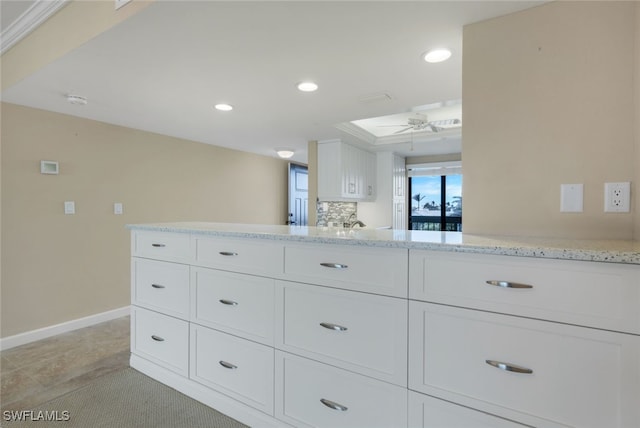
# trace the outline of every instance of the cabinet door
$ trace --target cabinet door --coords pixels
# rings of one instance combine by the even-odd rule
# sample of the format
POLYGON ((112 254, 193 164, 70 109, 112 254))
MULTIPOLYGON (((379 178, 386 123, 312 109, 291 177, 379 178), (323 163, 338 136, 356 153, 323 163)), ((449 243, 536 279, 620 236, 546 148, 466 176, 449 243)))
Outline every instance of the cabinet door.
POLYGON ((640 334, 640 266, 627 264, 603 263, 478 254, 469 254, 420 250, 411 250, 409 261, 409 295, 412 299, 567 323, 636 334, 640 334))
POLYGON ((406 172, 405 159, 398 156, 393 156, 393 197, 396 198, 401 198, 401 199, 406 197, 406 172))
POLYGON ((234 273, 205 268, 193 267, 191 285, 191 321, 267 345, 273 345, 274 329, 274 280, 269 278, 234 273))
POLYGON ((411 428, 523 428, 526 426, 485 413, 426 395, 409 391, 408 421, 411 428))
POLYGON ((189 334, 189 323, 175 318, 137 307, 133 305, 131 313, 131 352, 183 376, 188 376, 189 334))
POLYGON ((399 428, 407 426, 407 389, 343 370, 276 350, 276 402, 275 417, 297 427, 336 428, 399 428))
POLYGON ((136 305, 141 306, 173 316, 187 320, 189 319, 189 273, 190 269, 188 265, 158 261, 133 257, 131 264, 132 288, 132 303, 136 305))
POLYGON ((363 196, 365 200, 372 201, 376 199, 376 186, 377 182, 376 171, 376 155, 369 152, 364 151, 362 152, 364 159, 364 181, 363 196))
POLYGON ((273 415, 274 350, 275 349, 211 329, 191 324, 190 344, 191 348, 190 375, 192 379, 241 401, 268 414, 273 415))
POLYGON ((421 392, 534 426, 619 427, 640 427, 640 337, 632 335, 426 303, 410 302, 409 353, 409 388, 421 392))
POLYGON ((276 335, 276 346, 281 349, 319 360, 402 386, 407 385, 407 300, 327 288, 292 282, 278 281, 277 286, 277 303, 278 329, 276 335))
POLYGON ((393 229, 403 230, 407 229, 407 225, 406 202, 403 200, 395 200, 393 203, 393 229))

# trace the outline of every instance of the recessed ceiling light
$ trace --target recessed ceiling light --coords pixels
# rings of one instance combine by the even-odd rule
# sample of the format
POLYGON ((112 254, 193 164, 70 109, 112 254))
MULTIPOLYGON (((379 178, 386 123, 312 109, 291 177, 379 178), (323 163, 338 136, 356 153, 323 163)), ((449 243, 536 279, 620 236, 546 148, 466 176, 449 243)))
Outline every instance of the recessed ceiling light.
POLYGON ((313 82, 308 81, 306 82, 302 82, 297 85, 297 87, 300 91, 307 92, 313 92, 317 90, 318 89, 318 85, 317 84, 313 82))
POLYGON ((431 63, 436 63, 444 61, 450 58, 452 53, 449 49, 441 48, 437 49, 433 49, 424 54, 424 61, 431 63))
POLYGON ((216 107, 214 108, 220 111, 229 111, 233 110, 233 106, 232 106, 228 104, 220 103, 222 104, 217 104, 213 107, 216 107))

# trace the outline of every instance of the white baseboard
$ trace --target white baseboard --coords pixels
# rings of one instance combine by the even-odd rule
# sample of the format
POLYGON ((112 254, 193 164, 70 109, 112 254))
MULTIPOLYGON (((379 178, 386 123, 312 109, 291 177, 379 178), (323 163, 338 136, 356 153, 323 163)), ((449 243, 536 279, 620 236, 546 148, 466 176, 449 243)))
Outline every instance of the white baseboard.
POLYGON ((3 338, 0 339, 0 350, 5 350, 46 338, 63 333, 90 326, 121 317, 126 316, 130 314, 130 306, 120 308, 116 309, 81 318, 50 326, 3 338))

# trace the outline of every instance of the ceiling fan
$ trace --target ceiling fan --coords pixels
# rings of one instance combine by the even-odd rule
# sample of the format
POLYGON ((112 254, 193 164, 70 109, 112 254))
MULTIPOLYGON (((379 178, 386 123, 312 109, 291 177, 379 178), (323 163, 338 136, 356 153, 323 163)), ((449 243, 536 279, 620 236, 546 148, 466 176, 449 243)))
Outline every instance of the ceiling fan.
POLYGON ((403 126, 404 128, 393 133, 395 134, 399 134, 409 130, 416 131, 428 129, 432 132, 436 133, 444 130, 453 125, 458 125, 461 123, 460 119, 452 119, 429 121, 426 116, 420 115, 417 117, 411 117, 407 119, 407 124, 391 125, 378 125, 384 127, 394 127, 403 126))

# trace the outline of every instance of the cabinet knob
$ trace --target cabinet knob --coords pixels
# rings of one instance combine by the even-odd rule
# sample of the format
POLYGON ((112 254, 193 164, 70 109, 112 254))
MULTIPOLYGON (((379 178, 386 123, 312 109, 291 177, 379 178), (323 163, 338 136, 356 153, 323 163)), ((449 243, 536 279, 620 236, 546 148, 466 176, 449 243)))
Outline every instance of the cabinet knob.
POLYGON ((520 289, 529 289, 533 288, 533 285, 519 283, 499 280, 488 280, 487 279, 486 284, 503 288, 520 289))
POLYGON ((152 247, 162 248, 167 246, 165 245, 167 244, 158 243, 151 243, 152 247))
POLYGON ((320 398, 320 402, 326 406, 334 410, 341 411, 347 411, 349 407, 342 405, 330 400, 322 398, 321 400, 320 398))
POLYGON ((525 374, 532 374, 533 370, 523 367, 512 364, 507 363, 494 360, 486 360, 485 362, 490 365, 501 370, 506 371, 525 374))
POLYGON ((161 337, 156 335, 152 335, 151 337, 154 341, 163 342, 165 339, 161 337))
POLYGON ((231 300, 224 299, 220 299, 219 302, 225 305, 232 306, 237 306, 238 304, 239 303, 231 300))
POLYGON ((157 284, 151 284, 152 287, 158 289, 162 289, 167 288, 163 285, 157 284))

